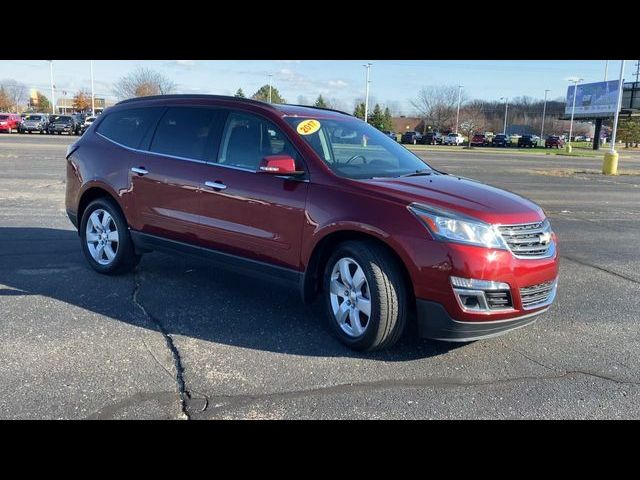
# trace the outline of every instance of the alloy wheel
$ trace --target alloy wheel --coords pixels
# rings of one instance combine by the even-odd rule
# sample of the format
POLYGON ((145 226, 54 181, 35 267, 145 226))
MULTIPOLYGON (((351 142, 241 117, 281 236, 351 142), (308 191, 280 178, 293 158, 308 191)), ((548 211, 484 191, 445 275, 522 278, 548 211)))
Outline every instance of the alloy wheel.
POLYGON ((88 249, 93 259, 101 265, 105 266, 111 264, 117 254, 119 242, 119 235, 115 221, 109 212, 103 209, 96 209, 90 216, 86 226, 86 241, 88 249))
POLYGON ((334 318, 344 333, 353 338, 361 337, 368 327, 371 314, 371 293, 362 267, 352 258, 345 257, 338 260, 333 267, 330 280, 330 300, 334 318))

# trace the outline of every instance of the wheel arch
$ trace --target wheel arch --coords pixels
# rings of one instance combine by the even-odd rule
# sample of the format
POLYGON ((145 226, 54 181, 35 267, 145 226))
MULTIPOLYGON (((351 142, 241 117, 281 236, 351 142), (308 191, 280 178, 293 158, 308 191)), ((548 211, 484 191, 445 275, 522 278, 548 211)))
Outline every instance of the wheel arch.
POLYGON ((331 254, 340 243, 353 240, 370 241, 375 243, 384 247, 395 261, 399 268, 406 285, 407 291, 409 295, 409 305, 415 305, 415 296, 413 288, 413 283, 407 266, 402 257, 394 247, 378 235, 354 229, 343 229, 333 231, 328 233, 318 240, 314 246, 301 281, 302 282, 301 289, 302 296, 305 303, 311 303, 322 289, 322 277, 327 262, 331 254))
POLYGON ((80 225, 86 207, 94 200, 105 197, 113 200, 120 210, 126 220, 122 206, 118 200, 116 195, 106 186, 98 183, 94 183, 87 187, 81 194, 78 202, 77 213, 77 217, 78 225, 80 225))

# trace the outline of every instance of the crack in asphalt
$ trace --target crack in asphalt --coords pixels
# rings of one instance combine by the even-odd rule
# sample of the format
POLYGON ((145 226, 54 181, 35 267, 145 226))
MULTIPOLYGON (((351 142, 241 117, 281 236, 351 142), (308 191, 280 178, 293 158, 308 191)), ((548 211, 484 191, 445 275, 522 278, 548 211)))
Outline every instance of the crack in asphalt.
POLYGON ((438 378, 400 379, 388 379, 368 382, 340 384, 326 387, 262 394, 253 394, 210 397, 212 405, 208 412, 215 413, 220 413, 231 410, 270 400, 276 401, 293 400, 309 397, 336 394, 348 394, 402 388, 420 388, 437 387, 446 388, 486 386, 512 383, 531 380, 558 380, 579 375, 593 377, 618 384, 640 386, 640 381, 627 381, 592 372, 580 370, 566 370, 559 375, 537 376, 525 376, 473 382, 460 381, 438 378))
POLYGON ((184 419, 190 419, 190 415, 188 412, 187 403, 191 396, 186 387, 184 376, 184 370, 179 352, 171 336, 167 331, 159 320, 149 313, 138 299, 138 295, 141 284, 141 280, 137 268, 134 271, 134 286, 132 294, 132 302, 141 310, 145 317, 149 319, 158 329, 163 336, 167 347, 172 355, 174 365, 175 373, 174 377, 179 396, 181 412, 184 419))
POLYGON ((598 270, 615 276, 633 283, 640 286, 640 281, 608 269, 603 267, 598 266, 594 264, 591 264, 585 261, 581 260, 562 254, 560 257, 581 265, 590 267, 598 270))

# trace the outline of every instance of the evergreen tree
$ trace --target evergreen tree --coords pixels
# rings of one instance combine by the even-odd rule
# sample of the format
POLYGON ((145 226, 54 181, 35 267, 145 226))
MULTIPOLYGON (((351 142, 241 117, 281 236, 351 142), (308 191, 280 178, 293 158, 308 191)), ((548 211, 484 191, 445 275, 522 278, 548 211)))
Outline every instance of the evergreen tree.
POLYGON ((239 88, 234 95, 234 97, 242 98, 246 98, 244 93, 242 89, 243 88, 239 88))
POLYGON ((364 120, 365 110, 365 106, 364 102, 357 104, 354 110, 353 115, 358 118, 362 120, 364 120))
POLYGON ((384 130, 384 116, 381 108, 379 104, 375 104, 374 108, 373 113, 370 117, 369 123, 376 128, 380 130, 384 130))
POLYGON ((316 100, 315 104, 313 105, 316 107, 324 108, 328 108, 328 105, 324 99, 321 94, 320 94, 316 100))
POLYGON ((383 129, 387 131, 393 131, 393 125, 392 116, 390 111, 388 107, 384 109, 384 127, 383 129))
POLYGON ((271 87, 271 103, 277 104, 281 104, 286 103, 285 99, 280 96, 279 92, 276 88, 267 84, 261 87, 253 94, 252 99, 267 102, 269 101, 269 90, 271 87))

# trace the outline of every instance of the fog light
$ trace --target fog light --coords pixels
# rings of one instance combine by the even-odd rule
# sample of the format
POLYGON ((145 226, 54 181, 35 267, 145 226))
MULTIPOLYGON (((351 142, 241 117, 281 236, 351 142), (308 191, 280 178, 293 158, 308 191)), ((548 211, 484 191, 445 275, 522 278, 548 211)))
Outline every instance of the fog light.
POLYGON ((451 276, 450 279, 454 292, 459 304, 463 311, 474 312, 508 311, 513 309, 509 285, 506 283, 486 280, 470 279, 451 276))

